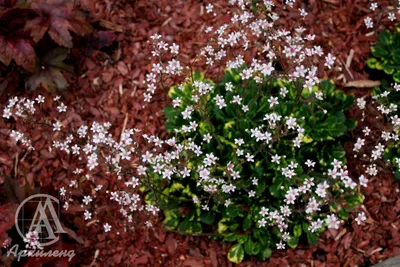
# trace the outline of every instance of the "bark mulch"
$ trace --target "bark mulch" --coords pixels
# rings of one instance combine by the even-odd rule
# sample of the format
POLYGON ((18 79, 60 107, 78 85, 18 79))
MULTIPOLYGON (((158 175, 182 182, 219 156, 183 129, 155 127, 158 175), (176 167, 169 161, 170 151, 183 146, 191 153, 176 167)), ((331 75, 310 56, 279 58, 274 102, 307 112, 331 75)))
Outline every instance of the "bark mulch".
MULTIPOLYGON (((143 80, 152 67, 149 60, 151 47, 148 43, 150 34, 158 33, 180 45, 181 57, 189 62, 209 39, 203 33, 206 26, 227 23, 230 17, 206 14, 205 7, 207 3, 199 0, 154 1, 140 0, 134 1, 80 0, 80 5, 90 13, 89 19, 97 30, 93 36, 84 44, 85 50, 73 48, 71 59, 76 67, 76 75, 69 77, 71 87, 64 95, 67 104, 74 108, 67 115, 77 123, 81 121, 111 121, 114 126, 114 132, 118 137, 124 127, 134 127, 165 137, 163 108, 168 102, 163 91, 159 90, 151 103, 143 107, 143 80)), ((57 246, 64 248, 74 248, 78 254, 74 263, 79 266, 89 265, 96 266, 233 266, 225 258, 230 245, 211 240, 204 236, 191 237, 165 231, 160 221, 154 223, 153 228, 146 228, 143 224, 148 218, 138 214, 133 228, 128 228, 126 233, 122 232, 123 224, 118 225, 118 211, 111 212, 105 201, 97 200, 102 218, 113 222, 120 231, 119 235, 113 232, 106 234, 102 231, 101 224, 87 226, 81 215, 80 204, 72 205, 62 220, 68 229, 68 238, 57 246)), ((252 258, 237 266, 367 266, 400 253, 400 208, 399 185, 390 173, 371 178, 368 188, 362 190, 365 195, 364 210, 369 219, 361 226, 349 222, 336 231, 328 230, 320 239, 316 247, 301 246, 283 251, 273 251, 273 255, 266 263, 261 263, 252 258)), ((327 51, 332 51, 342 64, 342 72, 335 70, 328 74, 341 85, 349 81, 369 78, 364 69, 364 64, 377 33, 366 30, 362 19, 372 14, 368 9, 370 2, 365 0, 310 0, 301 5, 310 15, 300 23, 317 36, 317 42, 327 51)), ((68 180, 68 169, 74 169, 68 163, 45 153, 46 147, 42 135, 42 128, 33 129, 33 134, 38 143, 35 151, 25 159, 22 149, 14 148, 6 136, 10 127, 22 128, 23 125, 7 125, 0 119, 0 182, 3 192, 9 183, 5 177, 15 177, 20 183, 24 183, 23 176, 28 176, 30 182, 35 181, 50 192, 68 180), (22 163, 15 163, 23 157, 22 163)), ((0 216, 0 230, 9 228, 15 207, 3 198, 0 216)), ((42 259, 42 262, 31 260, 23 266, 38 266, 45 261, 51 266, 65 266, 66 262, 61 260, 42 259)), ((299 25, 299 18, 294 12, 286 11, 286 24, 288 28, 299 25)), ((349 155, 349 168, 353 175, 360 175, 360 170, 352 167, 363 164, 349 155)), ((223 0, 212 1, 218 11, 230 12, 230 7, 223 0)), ((375 22, 381 20, 384 25, 391 26, 387 19, 375 15, 375 22)), ((26 97, 38 94, 25 92, 26 97)), ((347 148, 350 154, 352 145, 348 143, 347 148)), ((391 1, 379 1, 389 6, 391 1)), ((6 265, 7 261, 3 254, 2 259, 6 265)))

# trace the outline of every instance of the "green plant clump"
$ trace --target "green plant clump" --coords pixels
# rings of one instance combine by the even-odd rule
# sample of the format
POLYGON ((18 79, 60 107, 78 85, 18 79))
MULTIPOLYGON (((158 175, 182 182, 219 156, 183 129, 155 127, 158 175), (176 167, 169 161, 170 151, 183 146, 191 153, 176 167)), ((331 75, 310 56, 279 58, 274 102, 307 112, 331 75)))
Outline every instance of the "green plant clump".
POLYGON ((395 82, 400 83, 400 24, 396 28, 396 32, 392 33, 387 30, 381 32, 377 43, 372 49, 372 58, 367 59, 367 65, 372 69, 381 70, 392 77, 395 82))
POLYGON ((165 108, 166 128, 174 136, 166 142, 172 147, 161 157, 156 157, 151 160, 152 167, 147 169, 149 184, 153 185, 147 196, 147 201, 158 205, 165 215, 164 225, 167 229, 193 235, 202 233, 233 243, 228 255, 229 260, 236 263, 242 261, 245 255, 255 256, 262 260, 270 257, 272 248, 284 249, 286 245, 295 248, 302 239, 316 245, 318 235, 327 227, 337 229, 342 221, 347 219, 354 206, 363 202, 357 186, 348 175, 345 164, 345 153, 342 146, 346 131, 355 128, 356 122, 345 117, 345 111, 353 107, 354 97, 335 90, 333 82, 326 80, 308 89, 300 81, 292 82, 263 75, 245 77, 246 68, 227 70, 221 82, 217 83, 203 77, 202 73, 195 73, 182 85, 172 87, 169 92, 173 105, 165 108))
POLYGON ((398 137, 400 125, 398 106, 400 105, 400 77, 400 24, 396 26, 396 31, 392 33, 387 30, 381 32, 377 43, 372 49, 372 55, 373 57, 367 60, 367 64, 370 68, 380 70, 389 75, 383 79, 380 86, 373 88, 371 93, 374 100, 376 100, 379 104, 378 110, 386 117, 388 129, 393 132, 392 138, 385 137, 388 132, 384 130, 379 141, 385 143, 384 160, 393 168, 393 172, 397 180, 400 180, 400 173, 399 169, 400 165, 400 142, 398 137))

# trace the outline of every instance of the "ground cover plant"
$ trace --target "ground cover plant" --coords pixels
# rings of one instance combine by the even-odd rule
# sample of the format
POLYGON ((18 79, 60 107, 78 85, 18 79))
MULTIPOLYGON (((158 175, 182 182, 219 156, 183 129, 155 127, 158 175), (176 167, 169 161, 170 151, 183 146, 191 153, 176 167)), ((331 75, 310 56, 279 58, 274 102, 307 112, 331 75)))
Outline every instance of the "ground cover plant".
MULTIPOLYGON (((261 265, 255 260, 265 260, 266 267, 293 264, 368 264, 398 253, 398 184, 393 183, 390 177, 377 176, 383 168, 368 164, 350 140, 372 119, 368 97, 358 99, 352 110, 353 96, 345 94, 325 77, 336 77, 344 66, 346 79, 359 68, 360 50, 355 51, 357 67, 346 54, 330 53, 317 34, 319 25, 309 31, 305 22, 326 4, 338 12, 354 10, 358 29, 368 32, 372 24, 391 20, 396 12, 380 3, 345 3, 340 8, 333 2, 309 6, 299 1, 264 1, 251 5, 244 0, 205 4, 196 2, 174 3, 172 8, 163 2, 108 3, 80 1, 83 8, 92 12, 91 19, 103 27, 120 33, 118 46, 82 56, 82 71, 75 81, 66 76, 73 88, 61 98, 41 90, 10 97, 3 109, 1 126, 2 142, 9 152, 1 154, 2 192, 10 203, 15 190, 16 200, 39 191, 57 195, 63 202, 62 220, 67 232, 58 246, 72 246, 80 255, 74 259, 74 264, 144 265, 227 266, 229 261, 250 260, 244 265, 261 265), (193 37, 205 39, 202 51, 192 50, 200 43, 185 42, 188 31, 196 32, 193 37), (354 112, 365 113, 356 128, 354 112), (303 182, 311 180, 315 185, 309 189, 303 182), (229 243, 214 242, 209 236, 224 240, 229 243), (141 24, 148 32, 139 30, 135 23, 141 24), (160 219, 170 231, 166 232, 160 225, 160 219), (158 15, 166 9, 172 16, 158 15), (308 214, 308 208, 322 209, 308 214), (201 237, 180 236, 178 232, 201 237), (307 240, 318 245, 306 246, 307 240), (364 99, 369 104, 362 109, 364 99), (223 252, 216 255, 213 248, 223 252), (263 234, 269 236, 266 243, 263 234)), ((14 240, 12 225, 5 222, 15 213, 14 204, 0 206, 8 215, 1 224, 12 239, 1 233, 5 248, 14 240)), ((35 264, 55 263, 54 259, 46 258, 35 264)), ((374 150, 372 143, 366 142, 365 150, 374 150)), ((382 156, 380 146, 372 155, 382 156)), ((363 42, 374 39, 370 34, 363 42)), ((34 264, 29 258, 25 264, 34 264)))
MULTIPOLYGON (((399 156, 399 143, 398 132, 400 124, 398 116, 399 116, 398 107, 400 103, 400 89, 398 67, 399 64, 398 53, 400 46, 400 37, 397 26, 396 30, 392 34, 388 29, 380 33, 378 42, 372 48, 372 57, 366 61, 369 68, 379 70, 382 74, 382 78, 381 85, 373 88, 371 93, 373 102, 376 108, 372 114, 381 117, 384 124, 383 130, 372 128, 373 134, 370 135, 371 130, 368 126, 363 130, 364 134, 364 138, 359 138, 353 149, 366 157, 366 151, 371 157, 371 162, 369 175, 376 173, 377 165, 379 169, 391 168, 396 179, 400 180, 400 173, 398 169, 400 161, 399 156), (376 143, 374 150, 369 151, 363 147, 366 142, 371 142, 370 138, 373 138, 376 143)), ((358 106, 361 110, 365 110, 366 102, 364 99, 358 99, 358 106)), ((364 117, 369 116, 365 112, 364 117)))
POLYGON ((341 219, 346 220, 354 207, 362 203, 363 198, 357 189, 357 184, 351 180, 345 166, 344 150, 338 138, 355 127, 355 121, 345 118, 344 112, 352 106, 354 98, 334 89, 333 82, 324 81, 310 90, 294 83, 273 79, 260 73, 259 82, 254 79, 242 80, 239 74, 247 72, 247 68, 228 70, 221 82, 217 84, 203 78, 200 73, 193 74, 192 80, 180 86, 172 87, 170 91, 174 106, 165 107, 166 127, 176 138, 176 151, 168 152, 179 154, 173 160, 155 159, 156 166, 154 173, 150 175, 151 182, 163 195, 153 191, 148 195, 165 213, 164 223, 167 229, 176 229, 183 233, 195 234, 209 231, 211 236, 222 236, 224 241, 235 242, 228 254, 229 260, 237 263, 242 261, 245 255, 257 255, 261 261, 271 256, 271 248, 285 249, 286 244, 295 248, 301 238, 307 239, 310 244, 316 244, 318 235, 325 227, 337 229, 341 219))

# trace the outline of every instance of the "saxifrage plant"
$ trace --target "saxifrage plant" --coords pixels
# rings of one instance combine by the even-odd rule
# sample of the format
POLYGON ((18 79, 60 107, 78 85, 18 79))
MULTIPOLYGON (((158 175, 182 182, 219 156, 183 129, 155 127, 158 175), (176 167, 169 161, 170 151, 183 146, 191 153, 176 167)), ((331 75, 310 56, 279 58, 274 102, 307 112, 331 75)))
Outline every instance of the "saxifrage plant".
POLYGON ((375 125, 367 125, 363 130, 363 136, 359 137, 356 142, 353 149, 356 153, 361 154, 363 158, 370 162, 365 166, 367 174, 371 176, 377 175, 379 171, 389 168, 392 169, 396 179, 400 180, 400 144, 398 135, 399 133, 400 121, 398 107, 400 103, 400 74, 400 24, 392 34, 388 29, 381 32, 377 43, 372 49, 372 57, 367 60, 367 64, 370 68, 378 70, 382 77, 384 77, 381 81, 381 85, 372 89, 371 93, 374 105, 377 109, 377 113, 372 114, 366 110, 366 102, 363 98, 357 99, 357 105, 363 112, 363 117, 372 116, 380 116, 384 118, 384 125, 379 127, 375 125), (368 143, 372 144, 373 149, 369 149, 368 143))
POLYGON ((284 249, 286 244, 294 248, 304 238, 311 244, 316 244, 318 235, 327 227, 338 229, 341 219, 346 220, 354 206, 362 203, 362 197, 355 182, 349 177, 345 164, 345 154, 340 141, 346 131, 355 127, 355 120, 346 119, 344 112, 353 106, 354 97, 335 90, 332 82, 325 81, 308 89, 300 82, 290 82, 275 78, 263 72, 265 66, 256 64, 250 68, 229 69, 221 82, 215 83, 196 72, 184 84, 171 88, 169 94, 174 104, 165 108, 166 128, 174 135, 173 142, 168 142, 172 149, 165 152, 164 156, 148 157, 154 168, 148 171, 149 182, 152 186, 147 198, 152 204, 156 203, 165 215, 164 224, 166 228, 188 234, 207 233, 234 243, 228 254, 229 260, 236 263, 242 261, 245 254, 265 259, 271 255, 271 248, 284 249))
POLYGON ((376 45, 372 47, 372 58, 367 59, 367 66, 372 69, 381 70, 392 77, 395 82, 400 82, 400 26, 398 25, 395 32, 391 33, 390 31, 386 30, 382 31, 379 36, 379 40, 376 45))
POLYGON ((373 161, 380 160, 384 160, 385 162, 392 170, 396 179, 400 181, 400 142, 399 138, 400 122, 398 107, 400 103, 400 85, 396 83, 392 86, 383 85, 379 87, 374 88, 372 95, 378 104, 378 111, 386 118, 386 125, 385 129, 379 129, 380 135, 378 139, 373 140, 379 144, 375 146, 375 149, 371 152, 373 161))

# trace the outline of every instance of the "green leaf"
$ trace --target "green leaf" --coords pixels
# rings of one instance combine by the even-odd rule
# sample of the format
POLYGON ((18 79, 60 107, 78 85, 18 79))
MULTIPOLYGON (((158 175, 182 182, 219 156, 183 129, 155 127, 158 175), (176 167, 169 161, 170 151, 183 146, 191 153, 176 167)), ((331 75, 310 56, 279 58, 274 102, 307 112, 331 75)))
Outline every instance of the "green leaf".
POLYGON ((372 55, 375 57, 381 58, 385 58, 385 57, 389 56, 389 52, 381 45, 378 44, 372 48, 372 55))
POLYGON ((234 205, 231 205, 225 208, 225 213, 227 217, 233 218, 238 216, 242 216, 242 210, 238 207, 234 205))
POLYGON ((295 236, 294 236, 290 238, 287 242, 288 245, 292 248, 296 248, 298 244, 299 240, 299 237, 295 236))
POLYGON ((246 216, 246 217, 243 224, 243 230, 245 230, 245 231, 249 229, 251 226, 251 222, 252 224, 251 220, 251 216, 250 215, 246 216))
POLYGON ((377 66, 378 62, 376 58, 368 58, 366 62, 368 67, 372 69, 377 69, 377 66))
POLYGON ((170 120, 175 118, 179 113, 176 109, 171 106, 166 106, 164 109, 164 114, 166 118, 170 120))
POLYGON ((363 201, 362 194, 357 194, 359 195, 352 195, 345 198, 346 202, 351 210, 352 208, 353 210, 354 206, 362 204, 363 201))
POLYGON ((400 173, 399 169, 396 169, 395 174, 394 175, 396 180, 400 181, 400 173))
POLYGON ((341 106, 341 109, 344 111, 349 109, 353 106, 354 102, 355 99, 353 95, 347 95, 345 99, 341 106))
POLYGON ((172 209, 164 212, 165 216, 165 218, 163 222, 164 226, 167 230, 174 230, 178 226, 180 221, 178 217, 178 214, 179 210, 177 209, 172 209))
POLYGON ((398 72, 394 74, 393 77, 394 81, 398 83, 400 83, 400 73, 398 72))
POLYGON ((185 219, 179 226, 178 228, 179 232, 180 232, 184 234, 189 233, 190 231, 191 225, 191 221, 187 219, 185 219))
POLYGON ((333 94, 334 90, 334 85, 333 81, 329 80, 323 80, 320 84, 322 91, 325 96, 329 97, 333 94))
POLYGON ((279 194, 281 191, 282 182, 277 180, 277 181, 273 182, 275 183, 273 184, 269 187, 269 190, 271 194, 272 195, 276 197, 280 195, 279 194))
POLYGON ((244 244, 246 241, 247 243, 247 241, 249 237, 248 235, 237 235, 237 239, 240 244, 244 244))
POLYGON ((223 234, 228 228, 228 227, 229 226, 224 223, 227 222, 227 219, 223 219, 219 221, 218 224, 218 232, 219 234, 223 234))
POLYGON ((307 235, 308 243, 311 245, 316 245, 317 243, 317 236, 314 234, 310 232, 308 232, 307 235))
POLYGON ((349 213, 346 209, 342 208, 341 208, 338 213, 339 217, 344 220, 347 220, 349 216, 349 213))
POLYGON ((224 237, 223 241, 227 242, 231 242, 236 241, 238 236, 234 233, 230 233, 228 234, 224 237))
POLYGON ((384 65, 383 67, 383 71, 388 74, 391 75, 394 73, 395 69, 393 66, 389 65, 384 65))
POLYGON ((215 220, 215 216, 216 216, 215 212, 211 211, 209 211, 205 213, 202 213, 200 217, 200 221, 206 224, 213 224, 215 220))
POLYGON ((272 250, 271 249, 267 247, 267 248, 261 250, 261 251, 260 255, 263 261, 270 257, 271 257, 272 253, 272 250))
POLYGON ((300 224, 298 224, 294 226, 294 231, 293 229, 294 233, 295 238, 296 237, 300 237, 302 233, 302 228, 300 224))
POLYGON ((345 124, 348 131, 353 130, 357 125, 358 124, 357 120, 353 119, 346 119, 345 124))
POLYGON ((228 253, 228 259, 233 263, 239 263, 243 260, 244 256, 244 250, 242 244, 239 244, 239 243, 231 247, 228 253))
POLYGON ((384 45, 389 45, 391 43, 392 37, 391 33, 387 30, 380 32, 379 41, 384 45))
POLYGON ((260 246, 259 243, 255 242, 249 237, 245 243, 244 244, 244 248, 245 252, 249 255, 254 255, 258 254, 260 250, 260 246))

